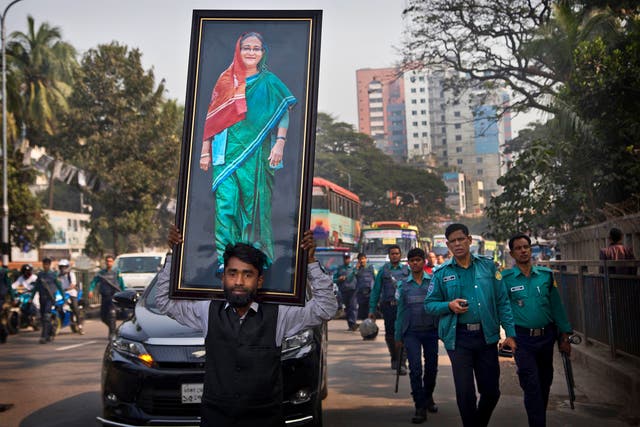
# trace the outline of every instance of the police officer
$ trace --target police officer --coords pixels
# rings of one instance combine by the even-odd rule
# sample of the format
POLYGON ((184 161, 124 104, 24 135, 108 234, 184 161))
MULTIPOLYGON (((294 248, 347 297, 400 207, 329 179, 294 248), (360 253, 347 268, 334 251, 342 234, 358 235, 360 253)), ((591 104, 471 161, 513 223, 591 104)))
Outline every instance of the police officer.
POLYGON ((425 422, 427 418, 427 411, 435 413, 439 409, 432 398, 436 382, 438 359, 438 346, 437 317, 427 314, 424 308, 424 302, 430 281, 430 275, 424 271, 425 259, 425 252, 419 248, 409 250, 407 256, 412 275, 399 283, 398 290, 397 318, 395 325, 395 343, 398 351, 405 345, 408 358, 410 383, 415 407, 415 414, 411 421, 416 424, 425 422), (422 355, 424 350, 425 364, 423 377, 422 355))
POLYGON ((572 329, 561 301, 551 269, 532 265, 531 238, 524 234, 516 234, 508 242, 510 253, 516 262, 515 266, 503 272, 503 282, 508 293, 515 322, 517 350, 514 355, 518 370, 519 381, 524 393, 524 402, 530 427, 544 427, 546 423, 546 410, 553 377, 553 346, 559 335, 559 351, 571 355, 571 346, 569 340, 572 329))
POLYGON ((116 326, 116 312, 112 299, 115 293, 121 290, 125 290, 125 285, 120 272, 117 268, 114 268, 114 257, 108 254, 105 259, 106 268, 99 271, 90 284, 89 289, 89 298, 93 298, 93 290, 98 284, 101 297, 101 320, 109 327, 109 338, 114 337, 116 326))
POLYGON ((450 358, 456 391, 456 399, 464 427, 487 426, 500 395, 499 382, 498 342, 500 337, 500 323, 505 330, 507 336, 503 344, 515 350, 517 346, 514 338, 515 332, 511 306, 499 272, 491 258, 470 254, 471 239, 468 228, 463 224, 455 223, 448 226, 445 232, 448 247, 454 257, 435 269, 425 301, 425 308, 428 313, 439 316, 439 336, 443 342, 450 358), (480 396, 478 402, 474 382, 474 374, 480 396))
POLYGON ((51 270, 51 258, 45 258, 42 260, 43 270, 38 273, 32 293, 32 301, 36 294, 39 294, 41 325, 42 325, 41 336, 39 343, 43 344, 47 342, 52 342, 54 338, 54 333, 51 321, 51 316, 52 308, 55 304, 55 295, 57 290, 61 296, 65 294, 56 273, 51 270))
POLYGON ((0 268, 0 344, 5 343, 9 334, 7 323, 9 318, 9 313, 12 303, 15 298, 15 293, 11 286, 7 267, 3 265, 0 268))
POLYGON ((333 280, 338 286, 345 308, 345 312, 348 325, 348 330, 355 331, 358 329, 357 318, 357 301, 356 290, 355 271, 351 263, 351 256, 349 252, 345 252, 343 256, 343 264, 336 269, 333 280))
MULTIPOLYGON (((397 315, 396 288, 398 283, 408 278, 410 274, 410 270, 407 266, 400 263, 401 259, 401 248, 397 245, 393 245, 388 248, 389 262, 385 263, 376 276, 369 303, 369 313, 368 317, 375 321, 376 317, 375 315, 379 301, 384 321, 385 329, 385 339, 391 358, 391 369, 398 369, 397 362, 397 355, 395 343, 395 323, 397 315)), ((401 362, 400 374, 406 376, 405 357, 401 362)))
POLYGON ((367 265, 367 256, 363 253, 358 253, 358 262, 355 269, 356 289, 357 304, 358 304, 357 318, 361 320, 368 318, 369 301, 371 292, 375 278, 375 273, 372 265, 367 265))

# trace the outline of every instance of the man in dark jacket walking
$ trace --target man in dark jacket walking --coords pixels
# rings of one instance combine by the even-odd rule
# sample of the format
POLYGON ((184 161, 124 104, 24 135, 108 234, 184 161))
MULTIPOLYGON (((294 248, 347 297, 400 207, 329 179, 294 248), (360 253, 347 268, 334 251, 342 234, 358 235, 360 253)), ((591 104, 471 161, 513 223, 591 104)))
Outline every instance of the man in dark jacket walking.
POLYGON ((40 309, 41 322, 42 326, 41 337, 39 341, 42 344, 53 341, 54 335, 53 326, 51 322, 51 316, 52 308, 55 304, 55 295, 58 290, 63 297, 64 292, 61 284, 55 272, 51 270, 51 259, 45 257, 42 262, 43 267, 43 271, 39 272, 32 293, 32 300, 36 293, 39 293, 40 309))

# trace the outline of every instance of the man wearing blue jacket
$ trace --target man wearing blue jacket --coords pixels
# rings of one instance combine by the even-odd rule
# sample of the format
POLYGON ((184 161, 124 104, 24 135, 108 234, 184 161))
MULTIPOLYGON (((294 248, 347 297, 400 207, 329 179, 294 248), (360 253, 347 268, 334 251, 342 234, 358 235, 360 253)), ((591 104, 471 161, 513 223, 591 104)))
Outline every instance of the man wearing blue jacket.
POLYGON ((499 399, 499 379, 498 342, 500 338, 500 324, 505 329, 506 335, 503 345, 516 350, 514 322, 510 303, 499 272, 490 258, 470 254, 471 239, 468 228, 463 224, 455 223, 448 226, 445 232, 448 247, 454 256, 434 271, 425 302, 425 310, 430 314, 439 316, 439 336, 443 341, 451 362, 458 406, 464 427, 484 427, 488 425, 492 413, 499 399), (477 400, 474 377, 481 397, 477 400))
POLYGON ((400 282, 397 291, 398 296, 397 315, 395 326, 395 344, 398 351, 405 345, 409 364, 409 374, 413 400, 416 410, 411 422, 417 424, 425 422, 427 418, 427 411, 437 413, 438 408, 433 399, 433 393, 436 382, 438 359, 438 345, 437 318, 425 312, 424 307, 424 302, 430 282, 430 275, 424 271, 425 259, 425 252, 419 248, 413 248, 407 254, 408 262, 412 275, 400 282), (422 357, 423 353, 425 362, 423 375, 422 357))

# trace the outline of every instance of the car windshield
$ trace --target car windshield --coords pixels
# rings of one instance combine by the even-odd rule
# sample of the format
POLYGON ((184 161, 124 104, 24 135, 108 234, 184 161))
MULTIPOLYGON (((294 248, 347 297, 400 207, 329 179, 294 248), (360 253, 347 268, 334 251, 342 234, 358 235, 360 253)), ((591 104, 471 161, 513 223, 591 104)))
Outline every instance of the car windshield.
POLYGON ((156 293, 157 295, 156 287, 158 275, 156 275, 152 280, 148 286, 143 294, 142 298, 140 300, 140 304, 150 311, 156 314, 161 314, 156 304, 156 293))
POLYGON ((116 266, 120 271, 122 273, 154 273, 158 272, 160 265, 161 267, 162 260, 160 256, 141 256, 137 257, 130 257, 118 258, 116 266))

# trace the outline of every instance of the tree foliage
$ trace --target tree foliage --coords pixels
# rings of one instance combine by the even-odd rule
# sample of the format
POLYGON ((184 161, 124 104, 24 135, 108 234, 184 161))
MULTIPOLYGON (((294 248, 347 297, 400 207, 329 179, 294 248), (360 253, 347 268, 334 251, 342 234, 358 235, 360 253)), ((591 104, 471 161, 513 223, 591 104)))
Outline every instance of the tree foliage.
POLYGON ((465 87, 483 82, 488 85, 507 86, 519 97, 512 109, 526 109, 532 107, 548 110, 544 97, 556 95, 555 85, 559 82, 552 64, 548 64, 541 58, 532 57, 526 47, 538 37, 536 31, 546 23, 550 17, 552 0, 497 0, 410 0, 404 14, 409 21, 407 37, 403 49, 405 68, 425 68, 452 69, 458 72, 447 80, 447 86, 462 91, 465 87))
POLYGON ((363 219, 365 223, 377 220, 390 220, 403 219, 418 225, 424 230, 430 230, 436 217, 444 213, 446 188, 439 177, 426 171, 395 163, 392 158, 386 155, 376 148, 370 136, 355 131, 352 125, 342 122, 336 122, 329 114, 319 113, 317 124, 315 159, 315 175, 328 179, 354 192, 361 198, 363 219), (392 202, 389 191, 394 193, 392 202))
POLYGON ((178 166, 182 110, 175 102, 164 100, 164 82, 156 86, 153 72, 142 68, 140 51, 114 42, 90 50, 82 57, 80 73, 69 101, 70 111, 65 120, 65 130, 60 143, 66 143, 75 163, 89 173, 98 177, 98 185, 91 190, 90 199, 99 214, 91 222, 94 253, 103 248, 104 231, 109 230, 115 253, 152 243, 143 236, 158 237, 158 207, 174 192, 178 166), (121 242, 122 235, 126 237, 125 242, 121 242))
POLYGON ((62 40, 61 29, 45 23, 36 28, 34 17, 27 16, 27 32, 16 31, 11 34, 7 49, 7 60, 10 77, 9 82, 8 98, 11 108, 18 122, 26 126, 30 140, 38 145, 44 146, 43 136, 53 134, 57 124, 57 114, 67 108, 67 98, 71 91, 74 71, 77 67, 75 47, 62 40))
POLYGON ((502 86, 512 89, 513 110, 534 108, 551 113, 552 119, 543 125, 536 125, 509 143, 516 160, 507 174, 497 182, 504 187, 504 193, 492 200, 487 212, 492 221, 491 230, 494 235, 503 238, 516 231, 528 230, 538 235, 604 220, 606 216, 604 206, 622 202, 631 195, 640 193, 640 163, 637 139, 640 122, 638 98, 640 86, 639 4, 631 1, 615 2, 603 0, 516 0, 512 1, 462 0, 412 0, 404 13, 410 20, 409 40, 405 45, 405 67, 435 67, 455 70, 447 84, 456 91, 473 85, 502 86))
POLYGON ((556 8, 555 22, 560 22, 567 33, 576 34, 579 27, 600 28, 587 38, 574 38, 575 44, 564 59, 570 72, 566 74, 554 101, 557 113, 554 119, 524 132, 511 143, 519 157, 511 170, 498 182, 506 187, 504 193, 493 200, 487 212, 493 221, 492 232, 503 236, 523 229, 542 234, 602 221, 608 218, 607 207, 622 203, 640 193, 640 153, 637 136, 640 130, 640 106, 637 101, 640 94, 640 36, 638 14, 630 14, 628 9, 588 10, 587 6, 569 9, 565 3, 556 8))
POLYGON ((9 240, 12 246, 17 246, 22 250, 27 251, 51 240, 53 236, 53 230, 47 219, 37 198, 30 192, 29 185, 35 181, 35 171, 21 167, 22 156, 19 152, 9 157, 7 173, 8 177, 7 188, 7 196, 9 207, 9 240))

